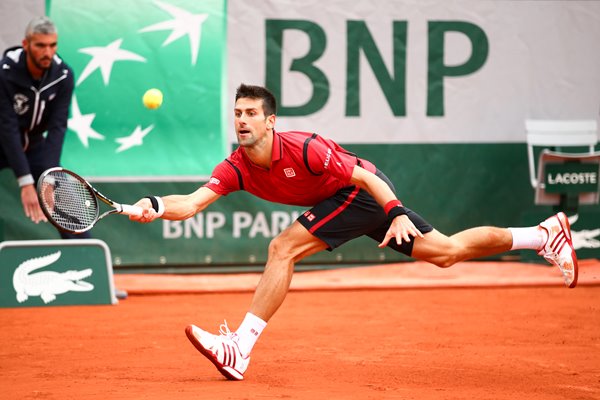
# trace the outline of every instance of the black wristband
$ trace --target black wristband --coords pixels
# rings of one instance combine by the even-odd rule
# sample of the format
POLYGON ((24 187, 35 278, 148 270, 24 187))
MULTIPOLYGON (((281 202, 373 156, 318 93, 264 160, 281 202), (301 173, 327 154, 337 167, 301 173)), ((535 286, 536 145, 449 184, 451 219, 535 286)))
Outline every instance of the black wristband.
POLYGON ((151 201, 152 207, 156 212, 159 212, 159 207, 158 202, 155 196, 146 196, 145 198, 149 199, 151 201))
POLYGON ((396 206, 392 208, 391 208, 389 212, 388 213, 388 217, 391 219, 393 219, 401 215, 406 215, 407 213, 407 211, 405 207, 401 206, 396 206))

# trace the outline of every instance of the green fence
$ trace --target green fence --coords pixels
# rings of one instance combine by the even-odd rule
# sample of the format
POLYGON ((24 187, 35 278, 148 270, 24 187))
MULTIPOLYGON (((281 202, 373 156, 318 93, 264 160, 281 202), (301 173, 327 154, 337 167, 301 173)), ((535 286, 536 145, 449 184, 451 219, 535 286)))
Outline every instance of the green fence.
MULTIPOLYGON (((345 145, 349 149, 372 161, 394 181, 399 196, 407 206, 417 211, 440 231, 449 234, 476 225, 519 226, 525 213, 536 211, 549 215, 553 212, 552 207, 537 207, 533 205, 533 191, 529 183, 525 144, 446 144, 442 145, 345 145)), ((92 231, 93 236, 109 244, 116 270, 137 266, 183 271, 198 266, 206 268, 222 265, 253 267, 260 268, 266 259, 268 242, 301 212, 302 208, 271 204, 243 192, 238 192, 222 198, 201 213, 186 221, 160 221, 144 225, 130 222, 125 216, 111 216, 99 222, 92 231)), ((36 225, 28 221, 23 215, 14 178, 5 169, 0 176, 5 240, 57 238, 57 233, 47 224, 36 225)), ((371 239, 361 238, 332 252, 323 252, 306 259, 304 264, 343 264, 406 260, 408 258, 387 249, 381 251, 371 239)), ((121 202, 133 202, 148 194, 162 195, 192 192, 204 182, 135 182, 131 183, 97 183, 98 190, 121 202)), ((585 206, 589 210, 596 210, 597 206, 585 206)))

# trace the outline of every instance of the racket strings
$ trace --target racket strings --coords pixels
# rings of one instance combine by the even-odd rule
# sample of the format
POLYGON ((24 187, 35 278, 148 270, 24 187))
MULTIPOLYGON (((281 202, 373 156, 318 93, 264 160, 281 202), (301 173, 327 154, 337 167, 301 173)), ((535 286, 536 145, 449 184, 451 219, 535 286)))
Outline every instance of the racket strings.
POLYGON ((42 182, 42 204, 53 220, 60 226, 71 231, 82 231, 93 225, 98 215, 99 208, 96 198, 87 185, 71 175, 62 171, 56 171, 45 176, 42 182))

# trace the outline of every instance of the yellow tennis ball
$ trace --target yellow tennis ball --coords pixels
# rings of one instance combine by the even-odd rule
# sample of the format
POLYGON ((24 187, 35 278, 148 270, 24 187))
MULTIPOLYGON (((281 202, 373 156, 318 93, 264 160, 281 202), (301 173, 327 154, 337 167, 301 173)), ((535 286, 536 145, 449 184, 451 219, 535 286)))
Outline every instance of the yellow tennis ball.
POLYGON ((147 108, 152 109, 156 109, 161 106, 163 99, 163 94, 159 89, 153 88, 148 90, 147 90, 143 96, 143 103, 147 108))

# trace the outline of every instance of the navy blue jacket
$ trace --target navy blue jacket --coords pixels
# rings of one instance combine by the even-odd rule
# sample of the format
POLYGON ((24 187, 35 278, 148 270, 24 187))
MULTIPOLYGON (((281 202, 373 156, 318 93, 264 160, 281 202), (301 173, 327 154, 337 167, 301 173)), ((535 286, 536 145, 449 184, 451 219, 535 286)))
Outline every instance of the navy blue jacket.
POLYGON ((31 174, 36 175, 47 168, 59 165, 62 148, 67 127, 69 108, 74 87, 74 74, 70 67, 56 55, 50 67, 39 82, 34 81, 26 67, 26 54, 21 46, 6 50, 3 58, 0 62, 0 148, 0 167, 11 166, 17 178, 31 174))

